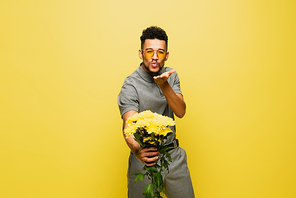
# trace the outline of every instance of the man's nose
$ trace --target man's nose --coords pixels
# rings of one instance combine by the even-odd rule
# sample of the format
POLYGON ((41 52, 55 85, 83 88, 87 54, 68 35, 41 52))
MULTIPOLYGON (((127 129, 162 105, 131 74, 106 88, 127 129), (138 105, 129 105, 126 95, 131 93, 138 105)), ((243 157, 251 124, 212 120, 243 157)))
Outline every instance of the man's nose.
POLYGON ((158 59, 158 56, 156 51, 154 51, 152 59, 153 58, 154 59, 158 59))

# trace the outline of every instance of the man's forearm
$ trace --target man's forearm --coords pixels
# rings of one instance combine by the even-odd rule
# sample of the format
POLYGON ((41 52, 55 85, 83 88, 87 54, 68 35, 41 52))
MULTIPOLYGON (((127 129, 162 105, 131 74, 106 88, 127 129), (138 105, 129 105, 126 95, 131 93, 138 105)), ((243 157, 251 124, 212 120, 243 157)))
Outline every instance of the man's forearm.
POLYGON ((181 94, 177 94, 174 92, 172 88, 167 81, 162 84, 159 85, 159 86, 166 98, 168 104, 171 108, 177 117, 181 118, 185 115, 186 109, 186 105, 181 94))
MULTIPOLYGON (((126 138, 125 134, 123 134, 124 136, 124 138, 127 144, 133 153, 136 154, 136 153, 140 148, 140 147, 139 143, 134 140, 134 137, 132 133, 129 138, 126 138)), ((125 130, 127 126, 126 123, 127 119, 137 113, 137 111, 129 111, 127 112, 122 116, 123 120, 123 131, 125 130)))
POLYGON ((140 148, 140 147, 139 143, 134 140, 134 137, 132 133, 129 138, 126 139, 125 134, 124 137, 126 142, 131 151, 136 155, 138 151, 140 148))
MULTIPOLYGON (((127 144, 130 149, 139 160, 141 160, 141 162, 147 166, 151 166, 155 165, 155 161, 158 159, 158 155, 160 154, 155 147, 145 148, 141 148, 140 144, 136 141, 134 139, 134 135, 132 134, 128 137, 130 138, 126 138, 125 134, 123 134, 125 140, 127 144)), ((123 115, 123 129, 125 129, 127 127, 126 122, 126 120, 131 116, 138 112, 136 111, 129 111, 123 115)))

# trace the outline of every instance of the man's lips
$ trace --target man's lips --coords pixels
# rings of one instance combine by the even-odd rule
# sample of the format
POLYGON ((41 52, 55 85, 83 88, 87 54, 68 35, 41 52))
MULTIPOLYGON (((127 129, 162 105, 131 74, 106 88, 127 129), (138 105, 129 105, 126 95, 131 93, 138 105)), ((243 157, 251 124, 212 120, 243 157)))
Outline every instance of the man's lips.
POLYGON ((158 63, 156 62, 152 62, 151 65, 153 67, 157 67, 158 65, 158 63))

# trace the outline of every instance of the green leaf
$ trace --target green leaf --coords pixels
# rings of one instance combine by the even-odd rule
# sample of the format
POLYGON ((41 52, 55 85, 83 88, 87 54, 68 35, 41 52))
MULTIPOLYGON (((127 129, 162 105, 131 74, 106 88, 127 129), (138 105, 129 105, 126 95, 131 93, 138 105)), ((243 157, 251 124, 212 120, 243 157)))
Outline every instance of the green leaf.
POLYGON ((163 179, 161 173, 162 172, 157 172, 156 177, 157 188, 158 188, 162 189, 163 183, 163 179))
POLYGON ((157 172, 157 168, 154 166, 144 166, 143 169, 147 171, 157 172))
POLYGON ((152 142, 153 141, 155 140, 155 136, 154 133, 151 133, 152 142))
POLYGON ((149 184, 143 187, 146 187, 144 191, 143 190, 143 195, 151 194, 149 195, 154 196, 154 187, 152 183, 149 184))
POLYGON ((135 173, 136 177, 136 178, 133 183, 137 183, 135 182, 139 179, 140 182, 142 182, 145 176, 145 174, 141 173, 135 173))
POLYGON ((135 134, 134 132, 134 137, 135 141, 136 141, 143 147, 144 146, 141 140, 140 141, 140 136, 138 132, 136 132, 135 134))
POLYGON ((165 190, 164 185, 161 190, 161 194, 164 195, 165 194, 165 190))
POLYGON ((165 152, 165 154, 169 161, 172 162, 172 160, 170 154, 167 152, 165 152))
POLYGON ((175 148, 176 147, 166 147, 165 146, 164 151, 168 151, 167 150, 175 148))

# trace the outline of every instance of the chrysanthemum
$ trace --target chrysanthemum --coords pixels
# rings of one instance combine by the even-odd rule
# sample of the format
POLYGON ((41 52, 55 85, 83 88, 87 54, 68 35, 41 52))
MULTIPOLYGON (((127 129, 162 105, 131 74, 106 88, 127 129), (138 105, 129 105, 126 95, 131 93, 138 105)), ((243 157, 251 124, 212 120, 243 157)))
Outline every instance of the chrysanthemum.
POLYGON ((136 133, 137 129, 145 129, 149 134, 154 133, 155 135, 159 134, 160 135, 166 136, 169 132, 173 132, 172 131, 169 126, 174 126, 175 122, 172 118, 155 113, 150 112, 152 111, 147 110, 140 113, 135 114, 129 118, 128 119, 126 123, 127 127, 124 132, 126 134, 126 138, 128 138, 132 133, 136 133))

